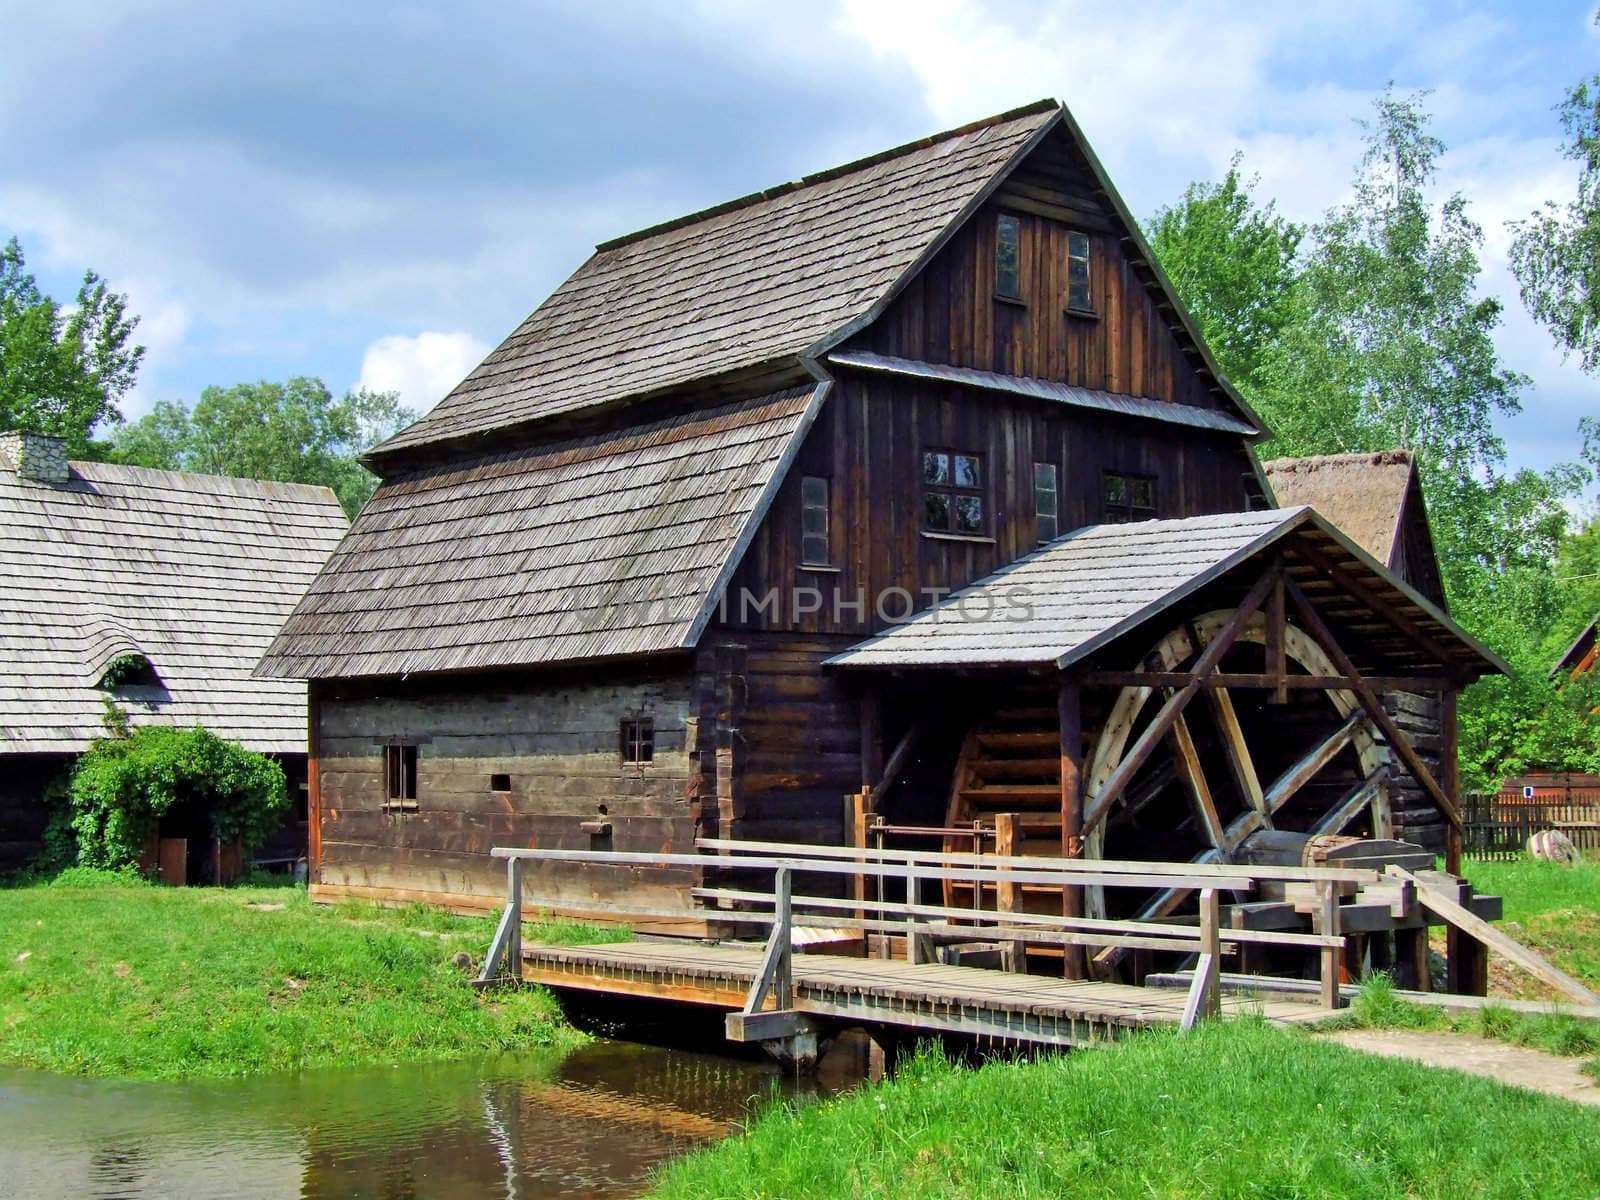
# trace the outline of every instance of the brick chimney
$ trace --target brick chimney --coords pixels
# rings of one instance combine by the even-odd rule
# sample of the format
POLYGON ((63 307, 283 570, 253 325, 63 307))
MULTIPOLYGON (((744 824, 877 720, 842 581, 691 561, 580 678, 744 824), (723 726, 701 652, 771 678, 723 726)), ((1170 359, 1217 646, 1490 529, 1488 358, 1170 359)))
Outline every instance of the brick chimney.
POLYGON ((67 483, 69 478, 65 438, 18 430, 0 433, 0 457, 7 461, 20 478, 47 483, 67 483))

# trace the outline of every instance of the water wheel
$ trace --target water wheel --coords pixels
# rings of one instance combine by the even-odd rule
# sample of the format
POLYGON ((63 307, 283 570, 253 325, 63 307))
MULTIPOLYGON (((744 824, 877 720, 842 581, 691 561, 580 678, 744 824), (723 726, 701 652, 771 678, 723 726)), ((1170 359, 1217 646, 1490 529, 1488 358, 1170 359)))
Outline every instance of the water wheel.
MULTIPOLYGON (((1102 821, 1086 833, 1084 857, 1160 861, 1241 861, 1249 859, 1249 838, 1263 832, 1287 830, 1313 837, 1340 833, 1357 826, 1374 839, 1392 837, 1387 792, 1387 755, 1350 692, 1292 688, 1279 704, 1265 690, 1208 689, 1189 706, 1165 753, 1153 754, 1102 821)), ((993 825, 999 814, 1015 814, 1016 854, 1057 857, 1061 852, 1059 735, 1053 692, 1021 693, 970 728, 957 761, 947 813, 947 826, 993 825)), ((1105 783, 1166 694, 1160 688, 1128 687, 1085 700, 1085 794, 1092 798, 1105 783)), ((1194 661, 1233 614, 1219 609, 1169 631, 1142 660, 1150 671, 1182 671, 1194 661)), ((1149 896, 1091 888, 1084 895, 1087 916, 1155 916, 1173 912, 1185 897, 1168 893, 1149 896)), ((1258 614, 1248 623, 1219 670, 1258 674, 1265 669, 1265 618, 1258 614)), ((1284 632, 1290 672, 1320 675, 1338 674, 1319 645, 1291 625, 1284 632)), ((971 883, 946 884, 948 905, 995 907, 992 887, 975 899, 971 883)), ((1022 908, 1060 913, 1060 889, 1022 888, 1022 908)), ((949 850, 970 849, 970 842, 952 838, 949 850)))

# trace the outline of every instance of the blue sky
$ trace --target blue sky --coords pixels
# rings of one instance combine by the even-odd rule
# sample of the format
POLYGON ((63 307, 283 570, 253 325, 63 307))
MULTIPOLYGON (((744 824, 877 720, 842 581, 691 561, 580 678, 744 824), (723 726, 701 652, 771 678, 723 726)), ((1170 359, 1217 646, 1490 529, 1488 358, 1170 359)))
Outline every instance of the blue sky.
POLYGON ((0 82, 0 236, 17 233, 41 281, 66 298, 87 265, 130 294, 149 350, 130 416, 161 398, 190 399, 206 384, 317 373, 332 386, 398 387, 415 407, 429 407, 584 258, 598 240, 1047 95, 1069 103, 1134 211, 1145 216, 1194 179, 1218 176, 1235 149, 1289 215, 1310 220, 1346 194, 1360 136, 1354 121, 1390 79, 1402 90, 1431 89, 1436 131, 1450 144, 1440 190, 1462 189, 1486 232, 1484 288, 1508 302, 1501 352, 1534 380, 1521 415, 1501 423, 1515 465, 1542 466, 1575 455, 1577 417, 1600 411, 1600 387, 1557 353, 1522 311, 1505 266, 1506 222, 1574 191, 1575 167, 1561 158, 1555 107, 1567 85, 1600 69, 1600 41, 1586 5, 1348 3, 1328 8, 1237 2, 1176 5, 868 0, 803 5, 459 2, 454 4, 23 4, 0 0, 9 48, 0 82))

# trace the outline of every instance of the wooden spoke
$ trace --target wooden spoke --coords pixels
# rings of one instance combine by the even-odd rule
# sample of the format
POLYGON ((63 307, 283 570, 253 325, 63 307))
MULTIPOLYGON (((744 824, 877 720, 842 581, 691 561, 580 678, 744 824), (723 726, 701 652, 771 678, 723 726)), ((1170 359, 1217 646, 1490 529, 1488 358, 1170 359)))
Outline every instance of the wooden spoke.
POLYGON ((1180 713, 1175 720, 1170 735, 1180 775, 1185 779, 1189 792, 1197 826, 1203 830, 1212 847, 1225 854, 1227 848, 1225 832, 1210 789, 1205 779, 1197 749, 1187 722, 1180 713))
POLYGON ((1351 742, 1357 730, 1368 719, 1364 713, 1357 711, 1350 714, 1338 729, 1291 767, 1268 790, 1265 796, 1265 805, 1269 813, 1276 813, 1351 742))
POLYGON ((1209 697, 1218 728, 1222 736, 1224 749, 1236 784, 1241 795, 1249 806, 1261 815, 1267 828, 1271 826, 1270 815, 1249 748, 1244 737, 1230 693, 1224 689, 1210 692, 1209 697))

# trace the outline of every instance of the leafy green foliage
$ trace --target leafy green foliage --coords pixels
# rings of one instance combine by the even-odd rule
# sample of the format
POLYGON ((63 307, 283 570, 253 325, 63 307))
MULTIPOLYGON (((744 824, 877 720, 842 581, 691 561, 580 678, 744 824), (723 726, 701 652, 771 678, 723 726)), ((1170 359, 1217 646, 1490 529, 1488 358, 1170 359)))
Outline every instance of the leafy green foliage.
POLYGON ((138 729, 125 738, 102 739, 78 760, 69 788, 80 865, 113 869, 136 863, 163 815, 179 806, 196 806, 209 815, 213 833, 225 842, 240 839, 247 849, 262 843, 278 828, 288 801, 283 768, 267 756, 247 750, 200 728, 181 730, 155 726, 138 729))
POLYGON ((1297 257, 1305 229, 1279 216, 1272 201, 1259 205, 1251 195, 1259 180, 1240 177, 1240 155, 1236 155, 1220 183, 1192 182, 1176 205, 1159 210, 1150 222, 1150 240, 1162 265, 1199 324, 1206 341, 1224 372, 1249 398, 1260 388, 1262 366, 1279 339, 1299 318, 1301 272, 1297 257))
POLYGON ((127 296, 113 292, 97 274, 87 270, 72 307, 64 306, 42 292, 26 265, 20 243, 13 237, 0 251, 0 430, 21 428, 66 438, 68 455, 82 458, 92 454, 91 436, 97 425, 122 421, 119 402, 133 384, 145 348, 129 343, 139 319, 127 312, 127 296))
POLYGON ((281 383, 265 381, 204 389, 192 410, 180 403, 160 400, 150 413, 118 431, 112 446, 112 461, 147 467, 321 485, 331 488, 352 517, 371 495, 377 480, 357 461, 360 454, 416 417, 399 403, 397 394, 355 390, 336 400, 321 379, 298 376, 281 383))
MULTIPOLYGON (((1581 689, 1559 690, 1547 673, 1565 643, 1590 616, 1577 619, 1578 593, 1556 585, 1554 562, 1570 556, 1572 575, 1591 560, 1586 543, 1569 546, 1567 502, 1591 476, 1578 464, 1508 473, 1495 419, 1518 412, 1526 379, 1502 364, 1493 338, 1503 316, 1499 300, 1481 295, 1479 256, 1484 237, 1461 193, 1430 200, 1444 144, 1430 133, 1421 98, 1388 93, 1377 101, 1349 202, 1334 208, 1309 231, 1299 231, 1253 194, 1255 180, 1241 181, 1238 158, 1219 185, 1192 184, 1178 205, 1155 214, 1152 240, 1181 294, 1217 345, 1219 360, 1273 429, 1266 455, 1299 456, 1408 447, 1416 454, 1449 603, 1458 620, 1513 664, 1513 678, 1489 678, 1465 692, 1461 704, 1463 780, 1469 788, 1492 788, 1504 774, 1535 764, 1584 768, 1600 750, 1585 721, 1581 689)), ((1589 447, 1600 470, 1600 423, 1591 423, 1589 447)))

